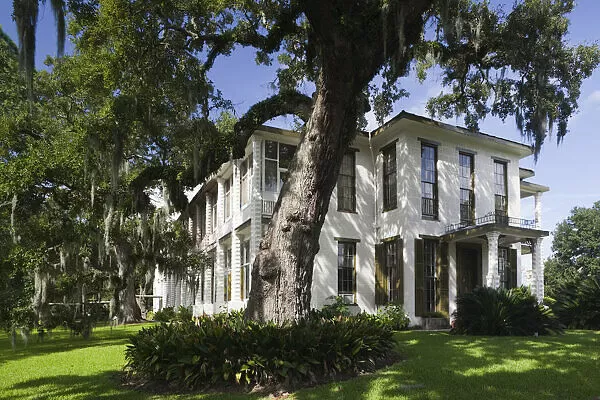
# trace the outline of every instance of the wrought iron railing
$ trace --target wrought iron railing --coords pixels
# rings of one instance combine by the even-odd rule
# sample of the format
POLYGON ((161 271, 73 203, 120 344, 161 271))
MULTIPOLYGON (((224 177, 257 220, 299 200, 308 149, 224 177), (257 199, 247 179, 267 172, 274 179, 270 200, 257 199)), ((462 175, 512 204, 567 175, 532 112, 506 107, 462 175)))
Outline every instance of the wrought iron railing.
POLYGON ((262 200, 262 214, 265 216, 272 216, 274 207, 275 205, 275 201, 262 200))
POLYGON ((494 224, 531 229, 536 229, 535 220, 531 220, 519 218, 511 217, 502 213, 497 213, 491 212, 486 215, 471 221, 464 221, 446 226, 446 233, 448 233, 474 226, 478 226, 488 224, 494 224))

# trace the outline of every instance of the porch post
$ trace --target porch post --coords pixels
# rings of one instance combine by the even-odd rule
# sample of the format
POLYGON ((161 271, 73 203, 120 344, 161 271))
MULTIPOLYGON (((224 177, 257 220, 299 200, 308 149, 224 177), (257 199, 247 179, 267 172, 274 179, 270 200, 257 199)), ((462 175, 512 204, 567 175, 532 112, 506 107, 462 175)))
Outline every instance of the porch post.
POLYGON ((487 239, 488 243, 488 269, 486 279, 486 286, 494 288, 498 288, 499 284, 498 267, 498 252, 499 232, 491 232, 486 234, 487 239))
POLYGON ((534 196, 535 204, 535 209, 534 213, 535 217, 535 225, 536 229, 541 229, 541 211, 542 207, 541 206, 541 202, 542 192, 536 192, 534 196))
POLYGON ((542 253, 541 249, 543 238, 539 238, 532 240, 531 248, 532 254, 532 279, 531 288, 532 292, 537 298, 538 302, 542 302, 544 297, 544 267, 542 261, 542 253))

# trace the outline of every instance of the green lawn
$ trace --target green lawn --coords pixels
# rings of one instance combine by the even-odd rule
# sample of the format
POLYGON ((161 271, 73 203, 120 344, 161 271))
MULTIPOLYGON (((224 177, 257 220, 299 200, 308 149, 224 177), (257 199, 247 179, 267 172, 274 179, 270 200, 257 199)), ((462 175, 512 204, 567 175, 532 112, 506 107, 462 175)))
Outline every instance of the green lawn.
MULTIPOLYGON (((600 394, 600 332, 575 331, 562 336, 531 338, 456 337, 444 333, 402 332, 398 334, 399 346, 405 360, 375 374, 363 376, 353 380, 299 391, 292 396, 299 400, 348 399, 557 399, 592 399, 600 394)), ((139 326, 113 328, 97 328, 92 339, 87 341, 77 337, 70 339, 67 332, 55 332, 52 338, 38 344, 33 336, 27 349, 20 342, 17 351, 13 352, 5 335, 0 338, 0 398, 71 399, 110 398, 118 399, 179 398, 209 399, 218 398, 228 399, 245 398, 250 396, 228 394, 224 395, 169 396, 159 395, 152 396, 121 387, 116 378, 124 362, 123 351, 128 335, 138 330, 139 326)))

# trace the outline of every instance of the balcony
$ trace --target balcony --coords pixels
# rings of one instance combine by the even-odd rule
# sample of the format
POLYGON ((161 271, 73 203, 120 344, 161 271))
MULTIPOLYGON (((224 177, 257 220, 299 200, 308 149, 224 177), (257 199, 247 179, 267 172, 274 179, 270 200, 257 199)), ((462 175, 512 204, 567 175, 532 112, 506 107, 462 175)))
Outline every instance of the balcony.
POLYGON ((445 232, 450 233, 458 231, 465 228, 492 224, 528 229, 536 229, 535 220, 529 220, 520 218, 510 217, 502 212, 491 212, 484 216, 470 221, 464 221, 446 226, 445 232))

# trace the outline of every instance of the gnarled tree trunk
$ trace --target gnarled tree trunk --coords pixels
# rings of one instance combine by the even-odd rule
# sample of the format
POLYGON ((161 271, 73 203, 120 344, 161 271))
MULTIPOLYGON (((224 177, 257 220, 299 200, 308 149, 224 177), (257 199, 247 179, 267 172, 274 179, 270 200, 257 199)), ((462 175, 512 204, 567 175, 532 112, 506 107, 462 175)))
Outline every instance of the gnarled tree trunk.
POLYGON ((113 298, 111 301, 111 318, 116 316, 119 323, 131 323, 141 321, 141 311, 135 297, 135 285, 134 268, 131 259, 131 246, 127 243, 114 244, 114 251, 118 269, 118 276, 111 280, 113 287, 113 298))

